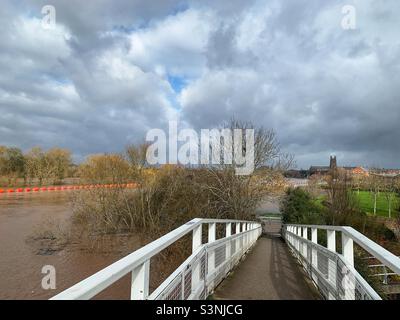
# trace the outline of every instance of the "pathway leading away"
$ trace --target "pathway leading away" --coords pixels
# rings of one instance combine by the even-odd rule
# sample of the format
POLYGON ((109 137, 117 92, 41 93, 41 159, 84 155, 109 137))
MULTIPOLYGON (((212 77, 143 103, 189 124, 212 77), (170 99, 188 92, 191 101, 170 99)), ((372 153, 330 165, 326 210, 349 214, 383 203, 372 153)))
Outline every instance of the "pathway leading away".
MULTIPOLYGON (((230 276, 225 279, 216 290, 214 294, 214 299, 273 300, 311 300, 320 299, 319 295, 308 280, 291 254, 287 246, 277 232, 277 230, 271 230, 261 237, 251 251, 246 257, 237 267, 230 276)), ((268 222, 266 228, 277 229, 277 225, 268 226, 268 222)))

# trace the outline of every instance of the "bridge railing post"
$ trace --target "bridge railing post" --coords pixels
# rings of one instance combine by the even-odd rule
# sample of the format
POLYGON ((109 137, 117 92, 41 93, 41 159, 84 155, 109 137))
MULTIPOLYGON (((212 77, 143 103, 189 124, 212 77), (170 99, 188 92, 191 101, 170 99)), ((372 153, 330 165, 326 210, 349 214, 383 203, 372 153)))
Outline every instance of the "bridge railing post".
POLYGON ((291 237, 291 241, 292 247, 295 247, 294 238, 293 236, 294 232, 294 226, 291 226, 291 230, 290 230, 292 234, 291 237))
MULTIPOLYGON (((297 254, 300 258, 301 247, 301 243, 299 239, 296 239, 296 244, 297 254)), ((301 232, 301 227, 296 227, 297 235, 299 237, 303 236, 301 234, 302 230, 301 232)))
MULTIPOLYGON (((231 257, 231 243, 230 241, 226 243, 226 260, 229 261, 231 257)), ((225 235, 226 237, 230 237, 232 233, 232 225, 229 221, 229 223, 226 223, 226 228, 225 235)))
MULTIPOLYGON (((308 263, 309 263, 307 255, 307 244, 305 241, 303 244, 302 253, 307 262, 308 263)), ((307 227, 303 227, 302 230, 303 233, 302 236, 305 240, 306 239, 308 238, 308 234, 307 236, 308 231, 307 227)))
POLYGON ((147 260, 142 264, 137 267, 132 271, 131 288, 131 300, 144 300, 148 298, 149 292, 149 280, 150 260, 147 260))
MULTIPOLYGON (((240 254, 239 254, 241 251, 240 243, 240 239, 238 236, 235 241, 236 241, 235 246, 235 254, 237 258, 240 254)), ((240 229, 241 225, 238 221, 235 225, 235 234, 239 234, 240 233, 240 229)), ((235 261, 236 263, 236 259, 235 257, 235 261)))
MULTIPOLYGON (((241 243, 241 247, 243 254, 245 251, 245 238, 243 234, 242 234, 241 238, 242 239, 241 243)), ((242 223, 241 228, 241 233, 242 233, 246 230, 246 224, 244 223, 242 223)))
MULTIPOLYGON (((332 286, 337 290, 336 286, 337 268, 337 263, 332 258, 328 256, 328 279, 332 286)), ((327 230, 327 248, 331 251, 332 251, 336 253, 336 231, 334 230, 327 230)), ((335 295, 330 292, 329 293, 329 299, 335 299, 335 295)))
POLYGON ((343 255, 346 260, 346 262, 350 264, 352 266, 354 266, 354 255, 353 240, 344 233, 342 231, 342 243, 343 255))
MULTIPOLYGON (((246 233, 245 238, 245 244, 246 252, 249 247, 249 233, 246 233)), ((245 223, 246 227, 246 229, 244 230, 248 231, 249 229, 250 224, 249 223, 245 223)))
MULTIPOLYGON (((195 292, 201 281, 201 262, 199 261, 193 266, 192 275, 191 288, 192 292, 195 292)), ((199 248, 202 244, 202 224, 200 224, 193 230, 192 241, 192 253, 199 248)))
MULTIPOLYGON (((214 276, 215 275, 213 275, 215 267, 215 250, 216 249, 212 248, 208 251, 208 274, 213 276, 212 277, 213 280, 214 276)), ((208 243, 213 243, 216 239, 216 223, 209 223, 208 226, 208 243)), ((212 280, 209 282, 209 287, 213 288, 213 285, 214 281, 212 280)))
MULTIPOLYGON (((246 239, 244 234, 242 234, 242 241, 241 246, 242 246, 243 254, 246 250, 245 251, 246 244, 246 239)), ((246 223, 242 223, 242 225, 241 232, 244 233, 242 232, 246 231, 246 223)))
MULTIPOLYGON (((245 246, 246 250, 247 251, 249 247, 249 233, 247 232, 245 236, 246 242, 245 246)), ((244 224, 246 225, 246 231, 249 231, 250 224, 248 223, 244 224)))
MULTIPOLYGON (((243 234, 242 235, 241 233, 240 240, 240 248, 241 256, 244 252, 244 239, 243 234)), ((245 231, 245 223, 241 223, 240 226, 241 224, 240 232, 243 233, 245 231)))
POLYGON ((252 236, 252 241, 253 243, 256 242, 259 235, 259 231, 255 229, 259 226, 257 224, 253 223, 252 226, 252 231, 253 229, 252 236))
MULTIPOLYGON (((352 268, 354 265, 354 254, 353 241, 354 240, 349 237, 343 232, 341 233, 342 239, 342 253, 345 260, 352 268)), ((350 274, 346 274, 344 278, 345 283, 343 284, 345 287, 345 294, 344 299, 349 300, 354 300, 355 298, 355 280, 354 276, 351 272, 350 274)), ((347 273, 346 270, 340 270, 340 272, 345 273, 347 273)))
MULTIPOLYGON (((318 278, 317 274, 312 270, 314 269, 318 270, 318 260, 317 251, 315 247, 312 247, 311 254, 311 261, 312 269, 311 267, 312 272, 311 274, 312 278, 317 285, 318 285, 318 278)), ((318 229, 316 228, 311 228, 311 239, 312 243, 318 244, 318 229)))
POLYGON ((248 226, 248 230, 250 231, 248 236, 248 247, 250 248, 252 244, 252 237, 253 233, 251 231, 253 228, 253 227, 252 223, 249 223, 248 226))
POLYGON ((292 244, 295 249, 296 249, 296 239, 294 235, 297 234, 297 230, 296 227, 293 226, 292 229, 292 234, 293 232, 292 237, 292 244))

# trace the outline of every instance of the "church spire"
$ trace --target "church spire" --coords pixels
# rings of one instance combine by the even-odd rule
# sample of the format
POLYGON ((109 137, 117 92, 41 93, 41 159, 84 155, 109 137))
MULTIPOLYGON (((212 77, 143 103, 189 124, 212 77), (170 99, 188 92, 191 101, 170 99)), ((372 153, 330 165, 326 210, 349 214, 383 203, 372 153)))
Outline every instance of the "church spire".
POLYGON ((330 156, 330 169, 336 169, 337 167, 337 163, 336 156, 330 156))

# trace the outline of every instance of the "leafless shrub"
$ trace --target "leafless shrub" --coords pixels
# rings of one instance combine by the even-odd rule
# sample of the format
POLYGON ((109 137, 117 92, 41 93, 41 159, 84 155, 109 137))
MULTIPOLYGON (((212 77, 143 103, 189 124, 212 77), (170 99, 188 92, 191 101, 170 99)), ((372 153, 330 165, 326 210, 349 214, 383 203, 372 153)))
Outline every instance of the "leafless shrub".
POLYGON ((330 174, 326 177, 328 186, 327 190, 329 211, 330 218, 330 224, 335 225, 341 225, 345 222, 347 218, 351 217, 356 209, 356 205, 354 197, 351 191, 351 178, 348 173, 344 170, 340 169, 332 169, 330 174))
MULTIPOLYGON (((126 190, 122 188, 106 189, 93 189, 79 194, 73 199, 75 215, 74 219, 79 224, 85 225, 93 233, 139 232, 154 237, 178 226, 195 217, 254 219, 256 207, 264 196, 285 185, 280 169, 291 165, 293 157, 282 154, 274 132, 260 128, 255 128, 255 170, 252 174, 243 176, 236 174, 234 164, 212 165, 196 168, 168 165, 156 169, 146 166, 145 156, 147 145, 127 146, 125 157, 117 155, 103 155, 89 158, 81 168, 82 175, 89 181, 99 183, 110 181, 117 184, 129 178, 135 177, 140 186, 135 190, 126 190)), ((232 120, 228 126, 232 129, 243 129, 254 128, 251 123, 244 123, 232 120)), ((220 150, 229 146, 225 144, 220 150)))
POLYGON ((51 254, 57 251, 62 250, 65 246, 69 244, 71 239, 70 231, 61 221, 57 219, 52 219, 50 218, 43 221, 39 224, 35 226, 33 231, 31 235, 26 239, 29 244, 33 246, 38 254, 45 254, 43 255, 51 254))

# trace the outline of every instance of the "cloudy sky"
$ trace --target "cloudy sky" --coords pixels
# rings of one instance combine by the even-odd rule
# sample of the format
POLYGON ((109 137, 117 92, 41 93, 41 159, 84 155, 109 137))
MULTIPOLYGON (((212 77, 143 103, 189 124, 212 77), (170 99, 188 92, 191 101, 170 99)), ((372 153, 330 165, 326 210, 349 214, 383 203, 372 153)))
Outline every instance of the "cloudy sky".
POLYGON ((183 127, 212 128, 232 116, 274 129, 285 151, 294 153, 299 168, 328 163, 330 154, 336 154, 340 165, 352 165, 400 167, 400 2, 396 0, 266 0, 262 1, 216 0, 189 1, 169 0, 98 0, 94 1, 70 0, 36 1, 2 0, 0 14, 0 144, 17 146, 25 150, 39 144, 45 148, 56 146, 71 148, 77 161, 90 153, 121 151, 126 144, 144 139, 146 132, 152 128, 166 128, 169 120, 177 119, 183 127), (356 10, 356 30, 342 29, 342 7, 351 4, 356 10), (49 4, 56 8, 56 25, 51 30, 42 26, 42 7, 49 4))

